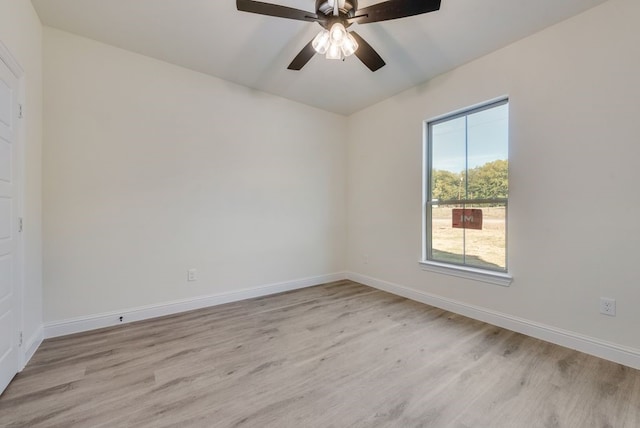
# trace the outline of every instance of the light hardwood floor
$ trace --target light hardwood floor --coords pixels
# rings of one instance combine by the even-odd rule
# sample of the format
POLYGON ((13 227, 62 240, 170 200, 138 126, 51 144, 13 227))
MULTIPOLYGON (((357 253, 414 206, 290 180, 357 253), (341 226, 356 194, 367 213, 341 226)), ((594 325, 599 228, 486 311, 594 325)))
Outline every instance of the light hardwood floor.
POLYGON ((640 427, 640 371, 544 342, 347 281, 330 284, 102 330, 45 341, 24 371, 18 375, 0 398, 0 427, 448 427, 634 427, 640 427))

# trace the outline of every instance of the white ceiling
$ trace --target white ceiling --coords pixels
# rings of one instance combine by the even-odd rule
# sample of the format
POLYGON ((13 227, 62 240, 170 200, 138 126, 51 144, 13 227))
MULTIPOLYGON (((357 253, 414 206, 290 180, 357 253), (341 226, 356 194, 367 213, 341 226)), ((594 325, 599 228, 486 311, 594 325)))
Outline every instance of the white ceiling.
MULTIPOLYGON (((343 62, 326 60, 317 54, 301 71, 287 71, 287 66, 303 46, 313 38, 320 28, 317 24, 258 15, 236 11, 235 0, 31 0, 44 24, 116 46, 329 111, 347 115, 386 98, 606 1, 598 0, 442 0, 441 11, 392 21, 361 25, 355 24, 351 27, 370 43, 388 64, 373 74, 354 55, 343 62)), ((277 4, 313 11, 315 0, 272 0, 277 4)), ((359 0, 359 8, 380 2, 380 0, 359 0)))

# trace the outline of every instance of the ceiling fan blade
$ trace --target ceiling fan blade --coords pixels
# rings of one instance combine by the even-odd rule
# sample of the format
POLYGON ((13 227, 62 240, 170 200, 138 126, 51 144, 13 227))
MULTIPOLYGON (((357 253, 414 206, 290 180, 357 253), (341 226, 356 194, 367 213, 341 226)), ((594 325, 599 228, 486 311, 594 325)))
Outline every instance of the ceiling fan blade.
POLYGON ((351 23, 355 22, 361 24, 383 21, 412 16, 435 11, 440 9, 441 0, 389 0, 384 2, 372 5, 372 6, 359 9, 356 12, 356 16, 347 20, 351 23))
POLYGON ((386 63, 380 56, 364 39, 355 32, 351 31, 350 33, 356 40, 359 46, 355 53, 356 56, 373 72, 383 67, 386 63))
POLYGON ((293 60, 288 67, 288 69, 298 71, 302 69, 315 54, 316 52, 312 45, 313 39, 303 48, 293 60))
POLYGON ((279 5, 249 0, 236 0, 236 5, 238 10, 241 11, 277 17, 298 20, 316 22, 326 20, 321 18, 315 13, 279 5))

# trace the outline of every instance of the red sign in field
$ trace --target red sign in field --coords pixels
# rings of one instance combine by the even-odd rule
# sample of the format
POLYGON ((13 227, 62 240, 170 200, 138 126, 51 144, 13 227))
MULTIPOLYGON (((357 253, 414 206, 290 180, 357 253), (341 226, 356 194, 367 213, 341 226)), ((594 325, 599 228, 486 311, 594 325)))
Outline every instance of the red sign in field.
POLYGON ((481 209, 461 209, 457 208, 452 210, 452 228, 460 228, 482 230, 483 222, 483 214, 481 209))

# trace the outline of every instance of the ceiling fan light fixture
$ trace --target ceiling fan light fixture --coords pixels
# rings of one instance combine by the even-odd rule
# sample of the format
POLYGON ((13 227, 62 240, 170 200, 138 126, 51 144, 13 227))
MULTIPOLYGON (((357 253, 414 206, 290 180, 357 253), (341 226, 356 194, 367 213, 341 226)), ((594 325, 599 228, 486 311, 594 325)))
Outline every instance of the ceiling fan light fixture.
POLYGON ((346 57, 350 56, 355 53, 359 46, 355 38, 349 33, 347 33, 347 36, 344 41, 341 47, 342 52, 345 58, 346 57))
POLYGON ((328 30, 323 29, 317 36, 313 39, 312 46, 315 51, 320 54, 325 54, 330 46, 330 35, 328 30))
POLYGON ((316 35, 311 44, 313 48, 317 53, 326 55, 326 59, 343 59, 354 54, 358 48, 358 44, 356 40, 351 34, 347 32, 343 24, 339 23, 334 23, 330 30, 323 29, 316 35))

